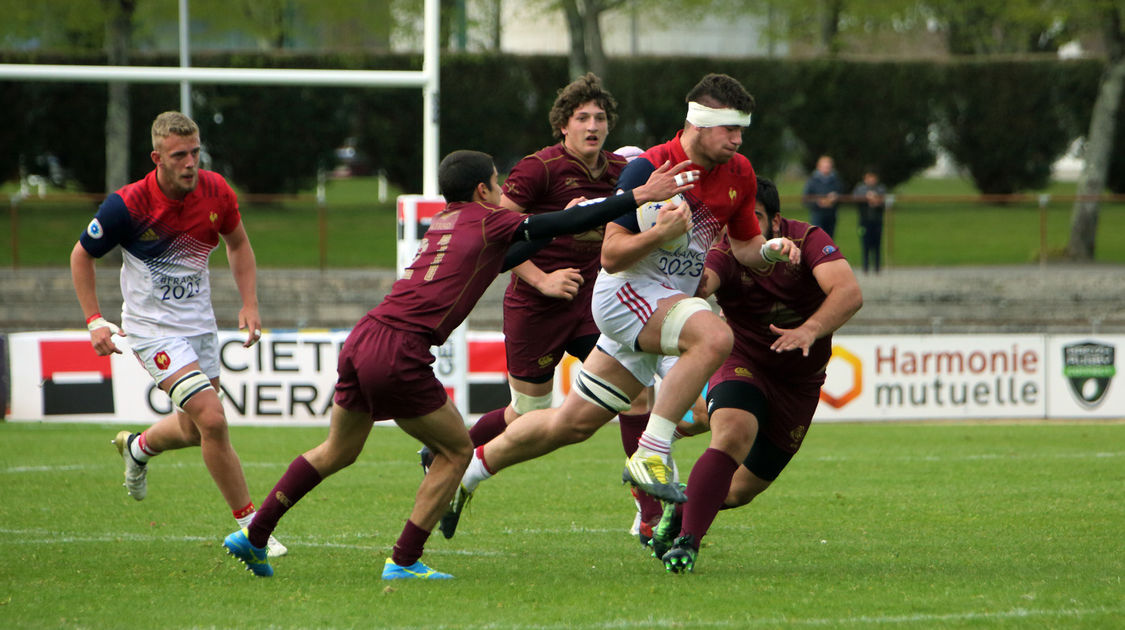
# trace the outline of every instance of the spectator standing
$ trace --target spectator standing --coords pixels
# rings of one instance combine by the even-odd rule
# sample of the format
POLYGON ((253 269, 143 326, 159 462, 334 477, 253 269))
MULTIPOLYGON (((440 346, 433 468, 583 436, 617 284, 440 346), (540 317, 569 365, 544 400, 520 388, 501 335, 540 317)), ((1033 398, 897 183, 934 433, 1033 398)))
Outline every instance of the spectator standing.
POLYGON ((858 226, 862 249, 862 267, 865 274, 872 268, 876 274, 881 270, 881 245, 884 221, 886 188, 880 181, 878 172, 873 168, 867 168, 864 174, 863 181, 854 188, 853 196, 857 198, 858 212, 858 226))
POLYGON ((823 155, 818 158, 816 167, 806 183, 803 192, 804 202, 809 212, 809 223, 819 227, 831 238, 834 234, 837 218, 837 211, 839 204, 839 197, 843 192, 843 187, 835 170, 833 158, 827 155, 823 155))

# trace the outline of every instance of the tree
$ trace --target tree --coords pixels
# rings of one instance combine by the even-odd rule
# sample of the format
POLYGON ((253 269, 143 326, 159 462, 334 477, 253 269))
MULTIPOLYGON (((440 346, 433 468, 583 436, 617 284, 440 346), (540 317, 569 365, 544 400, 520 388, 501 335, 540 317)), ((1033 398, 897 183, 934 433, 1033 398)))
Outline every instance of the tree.
POLYGON ((939 24, 950 53, 957 55, 985 55, 1054 52, 1072 37, 1073 21, 1058 12, 1057 8, 1039 0, 1012 0, 990 3, 955 0, 924 0, 919 3, 932 22, 939 24))
POLYGON ((607 63, 600 23, 601 16, 626 4, 626 0, 561 0, 560 4, 565 14, 570 40, 570 76, 577 77, 589 71, 605 79, 607 74, 607 63))
POLYGON ((1125 34, 1123 30, 1121 2, 1106 1, 1100 3, 1095 14, 1102 25, 1108 59, 1108 64, 1100 82, 1098 95, 1095 101, 1085 144, 1085 161, 1077 186, 1077 198, 1073 207, 1071 219, 1071 233, 1067 248, 1067 257, 1082 261, 1092 260, 1094 256, 1097 226, 1100 204, 1098 200, 1104 189, 1110 162, 1125 79, 1125 34))
MULTIPOLYGON (((108 84, 106 120, 105 127, 105 191, 114 191, 129 183, 130 157, 130 129, 131 107, 128 82, 115 81, 108 84)), ((133 31, 133 22, 136 5, 135 0, 101 0, 106 12, 105 27, 105 46, 108 64, 118 66, 128 65, 133 31)))

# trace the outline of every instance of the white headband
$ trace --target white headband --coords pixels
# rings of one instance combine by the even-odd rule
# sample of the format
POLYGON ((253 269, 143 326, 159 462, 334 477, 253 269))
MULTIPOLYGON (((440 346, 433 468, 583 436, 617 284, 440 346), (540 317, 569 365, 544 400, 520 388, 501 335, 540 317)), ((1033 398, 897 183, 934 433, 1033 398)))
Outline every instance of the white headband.
POLYGON ((688 105, 687 121, 697 127, 736 126, 749 126, 751 122, 751 114, 731 108, 723 108, 719 109, 708 107, 692 100, 688 105))

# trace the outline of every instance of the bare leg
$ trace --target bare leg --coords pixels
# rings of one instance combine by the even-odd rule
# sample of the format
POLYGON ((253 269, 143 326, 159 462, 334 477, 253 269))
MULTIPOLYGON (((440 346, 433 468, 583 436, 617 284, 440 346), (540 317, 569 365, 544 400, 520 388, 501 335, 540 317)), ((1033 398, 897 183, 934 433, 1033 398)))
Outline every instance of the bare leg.
MULTIPOLYGON (((553 451, 562 446, 583 441, 614 417, 614 413, 598 405, 591 403, 572 390, 560 408, 533 411, 521 416, 509 425, 506 431, 484 446, 484 459, 490 470, 494 472, 517 463, 529 460, 553 451)), ((631 398, 636 396, 643 386, 631 374, 613 358, 599 350, 594 350, 587 359, 584 369, 619 388, 631 398)))
POLYGON ((251 502, 243 470, 238 456, 231 443, 227 422, 217 393, 213 390, 204 390, 187 402, 185 410, 199 432, 199 443, 205 465, 230 508, 236 510, 243 508, 251 502))
POLYGON ((724 503, 724 507, 729 508, 738 507, 748 504, 757 496, 766 490, 772 482, 761 479, 752 473, 744 466, 740 466, 732 478, 731 485, 724 503))
MULTIPOLYGON (((203 390, 190 398, 183 409, 161 419, 146 431, 146 441, 156 451, 173 450, 200 445, 204 463, 231 510, 238 510, 250 504, 249 493, 239 458, 231 443, 227 422, 218 393, 219 382, 217 378, 211 379, 212 389, 203 390)), ((199 370, 199 363, 193 362, 162 381, 159 386, 167 393, 176 381, 190 371, 199 370)))
MULTIPOLYGON (((680 357, 664 377, 656 394, 652 410, 653 414, 674 422, 683 417, 696 401, 708 379, 729 355, 733 342, 733 336, 728 326, 717 316, 711 312, 701 311, 692 315, 683 326, 679 338, 680 357)), ((649 352, 660 352, 661 322, 668 309, 680 299, 669 299, 661 302, 657 311, 638 337, 641 348, 649 352)))
POLYGON ((434 461, 418 489, 409 520, 425 530, 431 531, 448 508, 472 455, 472 445, 462 417, 451 401, 447 399, 444 405, 437 410, 425 416, 395 421, 405 431, 429 447, 434 454, 434 461))

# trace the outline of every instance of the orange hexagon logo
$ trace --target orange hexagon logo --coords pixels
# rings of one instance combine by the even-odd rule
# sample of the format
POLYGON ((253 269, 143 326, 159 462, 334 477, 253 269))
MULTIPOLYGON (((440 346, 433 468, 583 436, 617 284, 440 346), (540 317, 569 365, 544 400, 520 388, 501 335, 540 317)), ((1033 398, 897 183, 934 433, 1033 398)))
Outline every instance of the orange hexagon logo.
POLYGON ((859 396, 862 391, 862 362, 858 357, 840 345, 832 345, 832 355, 829 361, 842 360, 851 368, 851 387, 838 396, 828 392, 822 386, 819 399, 834 408, 841 408, 859 396))

